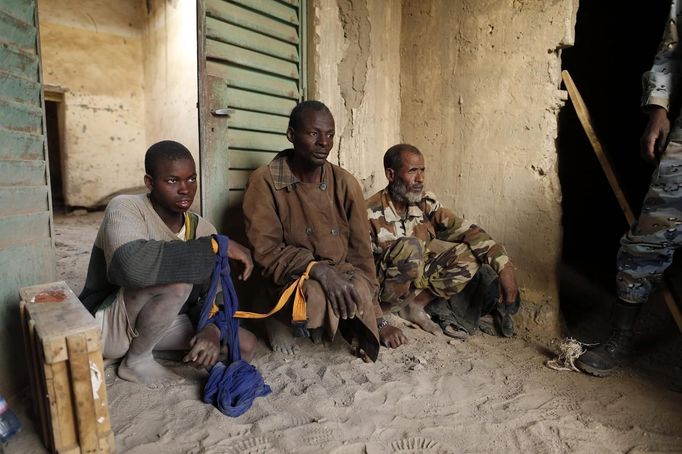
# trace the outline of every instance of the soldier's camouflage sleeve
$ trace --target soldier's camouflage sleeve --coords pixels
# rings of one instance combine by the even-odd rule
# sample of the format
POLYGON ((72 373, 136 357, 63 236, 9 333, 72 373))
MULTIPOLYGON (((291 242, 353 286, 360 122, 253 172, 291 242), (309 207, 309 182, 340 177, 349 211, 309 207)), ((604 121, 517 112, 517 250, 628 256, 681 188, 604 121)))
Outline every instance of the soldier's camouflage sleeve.
POLYGON ((431 197, 426 199, 426 208, 424 212, 436 230, 437 238, 444 241, 466 243, 479 261, 489 265, 498 273, 508 264, 510 260, 504 247, 500 244, 495 242, 491 236, 480 227, 456 215, 450 210, 442 206, 440 202, 431 197))
POLYGON ((676 94, 676 88, 675 84, 679 74, 680 58, 680 49, 678 45, 679 32, 678 23, 682 18, 682 0, 673 0, 671 4, 670 13, 664 33, 651 70, 643 74, 643 93, 642 106, 645 108, 649 106, 659 106, 669 110, 676 94))

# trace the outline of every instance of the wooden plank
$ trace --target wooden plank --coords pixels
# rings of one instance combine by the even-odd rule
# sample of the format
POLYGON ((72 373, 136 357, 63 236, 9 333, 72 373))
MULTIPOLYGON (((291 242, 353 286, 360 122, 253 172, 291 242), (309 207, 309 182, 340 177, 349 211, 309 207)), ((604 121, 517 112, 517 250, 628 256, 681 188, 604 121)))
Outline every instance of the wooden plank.
MULTIPOLYGON (((602 145, 595 132, 589 112, 577 88, 568 71, 564 70, 562 76, 579 119, 605 174, 629 225, 632 226, 637 221, 633 213, 617 179, 610 160, 606 154, 602 145)), ((660 286, 665 302, 679 329, 682 333, 682 314, 667 284, 663 281, 660 286)))
POLYGON ((97 422, 90 370, 86 334, 80 333, 66 336, 69 360, 69 368, 73 390, 73 401, 75 402, 79 444, 83 453, 93 453, 98 451, 97 422))
POLYGON ((35 24, 34 20, 35 2, 23 0, 3 0, 0 4, 0 10, 19 20, 31 24, 35 24))
POLYGON ((297 104, 296 100, 281 98, 228 87, 224 91, 225 95, 226 105, 233 108, 259 112, 289 116, 291 111, 297 104))
POLYGON ((0 127, 0 159, 9 160, 44 160, 43 134, 35 134, 25 133, 17 131, 13 131, 0 127))
POLYGON ((22 21, 4 12, 0 8, 0 42, 9 43, 26 52, 35 52, 36 42, 36 28, 33 24, 33 20, 29 22, 22 21))
POLYGON ((206 19, 207 37, 215 40, 260 52, 269 55, 294 62, 299 62, 298 48, 297 46, 244 28, 209 17, 206 19))
POLYGON ((206 40, 206 52, 207 58, 223 61, 243 66, 258 71, 267 72, 275 75, 298 79, 298 65, 294 63, 239 47, 210 39, 206 40))
POLYGON ((39 134, 42 130, 42 109, 36 106, 8 101, 0 98, 0 122, 5 128, 22 132, 39 134))
POLYGON ((44 364, 44 368, 52 416, 51 422, 55 447, 59 453, 66 452, 80 453, 77 428, 74 421, 75 421, 74 409, 72 403, 74 400, 74 393, 71 388, 70 376, 66 361, 52 364, 44 364))
POLYGON ((288 125, 288 117, 277 115, 272 115, 259 112, 254 112, 243 110, 235 109, 234 113, 230 116, 229 123, 230 128, 244 129, 263 132, 278 133, 282 134, 286 132, 288 125))
POLYGON ((299 99, 298 86, 297 82, 291 79, 264 73, 256 72, 243 68, 236 67, 223 62, 211 61, 206 62, 206 70, 208 75, 218 77, 223 79, 225 84, 237 88, 290 98, 295 100, 299 99))
POLYGON ((49 210, 48 199, 48 188, 45 184, 44 186, 24 187, 0 187, 0 216, 26 214, 49 210))
POLYGON ((262 0, 232 0, 233 2, 264 14, 295 25, 299 24, 297 8, 274 1, 266 2, 262 0))
POLYGON ((0 160, 0 183, 4 186, 37 186, 46 184, 45 161, 20 161, 0 160))
POLYGON ((271 152, 259 151, 231 150, 229 157, 230 169, 237 170, 253 170, 270 163, 277 153, 271 152))
POLYGON ((6 45, 0 46, 0 59, 4 71, 18 77, 30 80, 38 80, 38 66, 39 60, 37 55, 24 53, 10 45, 6 45))
POLYGON ((290 143, 284 134, 265 133, 253 131, 242 130, 230 128, 228 137, 228 141, 230 149, 244 149, 277 152, 289 147, 290 143))
MULTIPOLYGON (((108 408, 108 401, 105 374, 105 370, 103 362, 102 353, 99 351, 88 351, 90 366, 95 368, 99 375, 98 379, 99 387, 93 390, 93 394, 95 401, 95 408, 97 427, 98 444, 100 452, 115 452, 115 445, 108 408)), ((95 372, 91 369, 91 374, 95 372)))
POLYGON ((248 178, 252 172, 251 170, 229 170, 228 173, 229 189, 245 189, 248 178))
POLYGON ((270 18, 236 5, 219 0, 206 0, 206 12, 207 16, 219 19, 270 36, 295 44, 299 44, 298 27, 270 18))
POLYGON ((42 368, 42 362, 38 354, 38 344, 35 338, 35 324, 30 319, 25 309, 25 302, 20 302, 20 314, 26 349, 27 349, 25 358, 28 363, 30 388, 34 411, 37 413, 37 427, 48 449, 52 449, 50 420, 47 417, 47 409, 45 405, 45 397, 47 394, 43 376, 41 372, 42 368))
POLYGON ((50 211, 37 213, 7 216, 0 217, 0 249, 4 249, 14 245, 29 244, 33 244, 38 240, 49 237, 49 233, 50 211))
POLYGON ((0 69, 0 97, 11 101, 22 102, 31 105, 40 105, 40 84, 34 81, 21 78, 19 78, 0 69))
POLYGON ((43 136, 40 134, 31 134, 17 131, 13 131, 0 127, 0 159, 38 160, 45 159, 43 155, 43 136))

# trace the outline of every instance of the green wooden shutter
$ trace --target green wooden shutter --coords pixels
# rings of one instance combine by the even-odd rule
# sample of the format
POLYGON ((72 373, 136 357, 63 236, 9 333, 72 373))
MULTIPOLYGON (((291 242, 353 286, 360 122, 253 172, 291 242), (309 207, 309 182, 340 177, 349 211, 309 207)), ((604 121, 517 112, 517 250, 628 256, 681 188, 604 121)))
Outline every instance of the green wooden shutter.
POLYGON ((0 363, 8 367, 0 367, 0 389, 16 389, 20 378, 17 373, 23 363, 19 358, 23 352, 18 321, 19 287, 55 280, 56 269, 51 220, 51 209, 46 148, 44 137, 44 122, 36 7, 35 0, 3 0, 0 4, 0 68, 0 331, 0 363))
POLYGON ((285 136, 290 110, 304 97, 305 77, 304 39, 305 23, 304 0, 202 0, 200 4, 199 65, 202 196, 203 214, 220 229, 227 224, 230 209, 238 210, 247 178, 251 171, 270 162, 276 153, 290 145, 285 136), (229 109, 229 117, 217 115, 217 109, 229 109))

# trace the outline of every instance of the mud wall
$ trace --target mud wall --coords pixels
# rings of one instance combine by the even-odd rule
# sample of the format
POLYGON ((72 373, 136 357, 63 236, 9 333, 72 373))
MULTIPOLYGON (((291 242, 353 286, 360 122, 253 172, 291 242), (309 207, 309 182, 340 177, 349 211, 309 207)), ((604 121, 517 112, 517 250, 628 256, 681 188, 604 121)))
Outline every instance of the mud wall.
POLYGON ((330 108, 335 117, 336 129, 336 143, 331 160, 352 172, 362 184, 365 192, 368 196, 382 188, 385 182, 382 160, 383 154, 388 147, 398 142, 400 137, 400 49, 401 5, 399 1, 359 0, 311 0, 309 6, 309 98, 323 100, 330 108))
POLYGON ((362 183, 367 196, 386 185, 381 159, 388 146, 403 141, 415 144, 426 154, 428 187, 436 192, 444 203, 479 224, 506 245, 515 264, 527 304, 519 320, 528 331, 558 331, 558 299, 556 269, 561 247, 560 198, 555 140, 557 136, 557 114, 566 97, 560 89, 560 49, 572 45, 577 1, 509 0, 311 0, 309 15, 309 97, 319 99, 330 105, 336 120, 337 146, 331 159, 352 171, 362 183))
POLYGON ((197 53, 196 4, 195 0, 153 0, 147 2, 150 7, 143 30, 143 48, 145 95, 145 109, 146 143, 150 145, 160 140, 176 140, 189 148, 198 164, 197 53))
POLYGON ((65 203, 70 206, 91 206, 104 202, 112 193, 135 191, 142 187, 144 153, 150 144, 167 138, 186 144, 198 160, 198 138, 196 42, 196 3, 192 0, 122 0, 114 2, 99 0, 39 0, 43 70, 46 84, 64 88, 64 108, 63 166, 65 203))
POLYGON ((404 0, 403 4, 401 44, 401 132, 404 140, 417 146, 426 154, 429 183, 447 205, 483 227, 506 246, 516 266, 519 280, 527 303, 521 319, 528 330, 546 329, 555 332, 558 321, 557 266, 561 248, 561 217, 556 145, 558 111, 566 97, 560 89, 560 49, 572 44, 577 1, 511 0, 404 0))
POLYGON ((144 3, 136 0, 121 0, 114 2, 103 0, 39 0, 40 30, 44 83, 65 89, 64 106, 63 168, 65 203, 72 206, 91 206, 114 191, 139 185, 141 180, 140 172, 145 146, 145 115, 141 33, 144 16, 144 3))

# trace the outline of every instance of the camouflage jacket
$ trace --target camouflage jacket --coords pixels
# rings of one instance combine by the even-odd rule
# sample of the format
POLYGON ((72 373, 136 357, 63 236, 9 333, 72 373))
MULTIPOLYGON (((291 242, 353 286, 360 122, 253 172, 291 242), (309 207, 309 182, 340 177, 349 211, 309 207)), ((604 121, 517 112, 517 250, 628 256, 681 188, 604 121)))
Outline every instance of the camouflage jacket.
POLYGON ((679 99, 680 64, 682 63, 681 54, 682 50, 679 45, 679 37, 682 33, 681 25, 682 13, 682 0, 672 0, 669 17, 664 32, 663 37, 653 63, 651 70, 643 74, 643 94, 642 105, 645 109, 649 106, 661 106, 671 113, 671 117, 677 117, 671 131, 671 139, 682 140, 682 119, 678 112, 670 112, 671 105, 678 105, 679 99))
POLYGON ((466 243, 480 261, 493 267, 498 274, 510 261, 505 249, 501 244, 497 243, 481 228, 457 216, 450 210, 444 207, 436 199, 433 193, 427 192, 418 204, 409 206, 404 218, 398 215, 391 200, 387 188, 366 199, 373 253, 377 262, 396 239, 407 236, 412 236, 424 241, 427 248, 430 241, 436 239, 457 243, 466 243))

